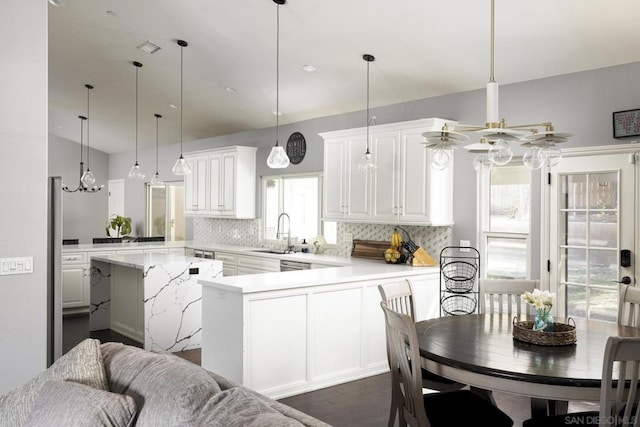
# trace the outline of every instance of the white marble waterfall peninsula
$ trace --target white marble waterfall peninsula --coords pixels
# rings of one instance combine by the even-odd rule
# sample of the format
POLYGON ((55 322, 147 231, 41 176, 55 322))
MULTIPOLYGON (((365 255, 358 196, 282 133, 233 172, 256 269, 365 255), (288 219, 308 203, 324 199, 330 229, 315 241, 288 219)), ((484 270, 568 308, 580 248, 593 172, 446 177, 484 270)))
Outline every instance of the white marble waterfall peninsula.
POLYGON ((91 256, 90 323, 90 331, 110 329, 142 343, 145 350, 162 350, 172 352, 200 348, 202 339, 202 290, 197 278, 212 280, 217 277, 222 277, 222 262, 208 259, 197 258, 174 254, 148 253, 144 254, 122 254, 91 256))

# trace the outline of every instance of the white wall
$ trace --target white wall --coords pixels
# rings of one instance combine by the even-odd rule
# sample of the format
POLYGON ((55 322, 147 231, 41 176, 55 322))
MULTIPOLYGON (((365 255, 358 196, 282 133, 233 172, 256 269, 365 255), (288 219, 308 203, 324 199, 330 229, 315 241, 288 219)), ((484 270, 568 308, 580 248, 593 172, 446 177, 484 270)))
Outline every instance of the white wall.
POLYGON ((26 275, 0 276, 0 380, 0 394, 15 388, 46 367, 46 253, 47 178, 47 1, 3 0, 0 4, 0 14, 3 18, 0 27, 0 39, 4 40, 0 62, 0 91, 2 98, 0 105, 0 180, 3 184, 0 190, 0 258, 32 256, 34 261, 34 273, 26 275))
MULTIPOLYGON (((105 237, 106 233, 104 229, 108 216, 108 172, 109 158, 108 154, 91 148, 90 159, 90 167, 96 178, 96 185, 106 185, 103 189, 96 193, 79 192, 71 193, 63 192, 63 239, 79 239, 81 243, 91 243, 93 237, 105 237)), ((79 181, 80 144, 49 133, 49 153, 48 158, 49 176, 62 176, 64 184, 73 189, 77 188, 79 181)), ((84 157, 85 169, 87 164, 85 145, 84 150, 84 157)))

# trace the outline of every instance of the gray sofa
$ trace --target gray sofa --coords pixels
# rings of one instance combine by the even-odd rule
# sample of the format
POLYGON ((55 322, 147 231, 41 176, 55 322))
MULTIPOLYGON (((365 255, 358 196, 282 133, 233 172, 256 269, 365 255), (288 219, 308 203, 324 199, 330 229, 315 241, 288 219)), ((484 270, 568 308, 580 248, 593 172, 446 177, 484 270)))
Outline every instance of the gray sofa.
POLYGON ((218 426, 222 427, 251 426, 280 427, 325 427, 330 425, 250 390, 169 353, 156 353, 117 343, 104 343, 88 338, 62 356, 48 369, 15 390, 0 397, 0 426, 189 426, 218 426))

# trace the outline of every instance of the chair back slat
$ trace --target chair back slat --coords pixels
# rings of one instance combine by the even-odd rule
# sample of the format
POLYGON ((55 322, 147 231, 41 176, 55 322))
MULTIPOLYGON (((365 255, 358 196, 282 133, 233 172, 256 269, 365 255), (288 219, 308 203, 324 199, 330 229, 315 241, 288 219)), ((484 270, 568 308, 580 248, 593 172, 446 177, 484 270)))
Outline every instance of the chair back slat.
POLYGON ((389 308, 383 300, 381 306, 384 312, 388 338, 390 363, 394 366, 398 366, 399 384, 403 397, 402 411, 407 424, 411 426, 429 426, 422 398, 422 376, 420 366, 420 360, 419 347, 415 324, 409 315, 396 312, 389 308))
POLYGON ((382 299, 387 305, 391 309, 399 313, 408 315, 413 319, 415 319, 415 310, 413 298, 413 288, 409 280, 404 279, 399 281, 377 285, 382 299))
POLYGON ((640 327, 640 288, 627 285, 621 285, 620 290, 620 295, 618 309, 618 323, 622 325, 636 327, 640 327))
POLYGON ((530 292, 539 286, 539 280, 503 279, 481 279, 479 285, 480 313, 505 313, 511 315, 518 315, 525 314, 526 307, 521 303, 521 295, 526 292, 530 292))
POLYGON ((610 425, 611 420, 619 420, 621 426, 638 426, 640 422, 638 403, 638 381, 640 370, 640 337, 619 337, 615 336, 608 338, 605 350, 603 365, 599 417, 601 426, 610 425))

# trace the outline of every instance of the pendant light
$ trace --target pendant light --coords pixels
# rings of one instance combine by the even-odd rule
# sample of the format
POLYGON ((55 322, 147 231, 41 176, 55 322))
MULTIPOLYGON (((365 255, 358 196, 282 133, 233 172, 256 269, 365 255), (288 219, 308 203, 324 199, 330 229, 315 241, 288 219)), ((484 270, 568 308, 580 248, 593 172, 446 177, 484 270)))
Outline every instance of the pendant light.
POLYGON ((173 166, 172 170, 175 175, 182 176, 188 175, 191 173, 191 169, 188 163, 183 156, 183 113, 184 109, 183 102, 183 49, 189 45, 185 40, 177 40, 176 42, 180 47, 180 106, 179 104, 180 112, 180 155, 173 166))
POLYGON ((141 169, 138 162, 138 75, 139 69, 143 66, 140 62, 134 61, 133 64, 136 68, 135 97, 135 162, 129 172, 128 177, 135 180, 142 180, 145 178, 145 174, 141 169))
POLYGON ((275 114, 276 116, 276 144, 272 148, 267 160, 267 165, 271 168, 285 168, 289 166, 290 160, 286 152, 283 147, 279 145, 279 117, 280 113, 279 106, 279 31, 280 23, 279 18, 280 6, 286 3, 286 0, 273 0, 276 5, 277 13, 277 21, 276 54, 276 110, 275 114))
POLYGON ((158 148, 159 134, 158 130, 159 126, 159 120, 162 116, 159 114, 155 113, 154 116, 156 119, 156 171, 150 182, 152 186, 153 185, 159 185, 163 184, 163 182, 160 178, 158 171, 158 148))
POLYGON ((86 84, 85 87, 87 90, 87 112, 86 116, 78 116, 81 122, 80 133, 80 173, 79 184, 77 188, 72 190, 64 184, 62 188, 65 192, 85 192, 94 193, 100 191, 105 185, 95 186, 88 187, 95 182, 95 178, 89 167, 89 158, 90 154, 89 143, 89 123, 88 119, 89 115, 89 97, 90 91, 94 88, 91 84, 86 84), (87 120, 87 171, 84 170, 83 154, 84 124, 87 120))
POLYGON ((366 172, 372 172, 377 169, 377 165, 373 162, 371 153, 369 147, 369 126, 370 120, 369 116, 370 82, 370 76, 369 67, 371 62, 375 61, 375 56, 368 54, 364 54, 362 58, 366 62, 367 66, 367 72, 366 87, 367 91, 366 102, 366 150, 358 166, 359 170, 366 172))

